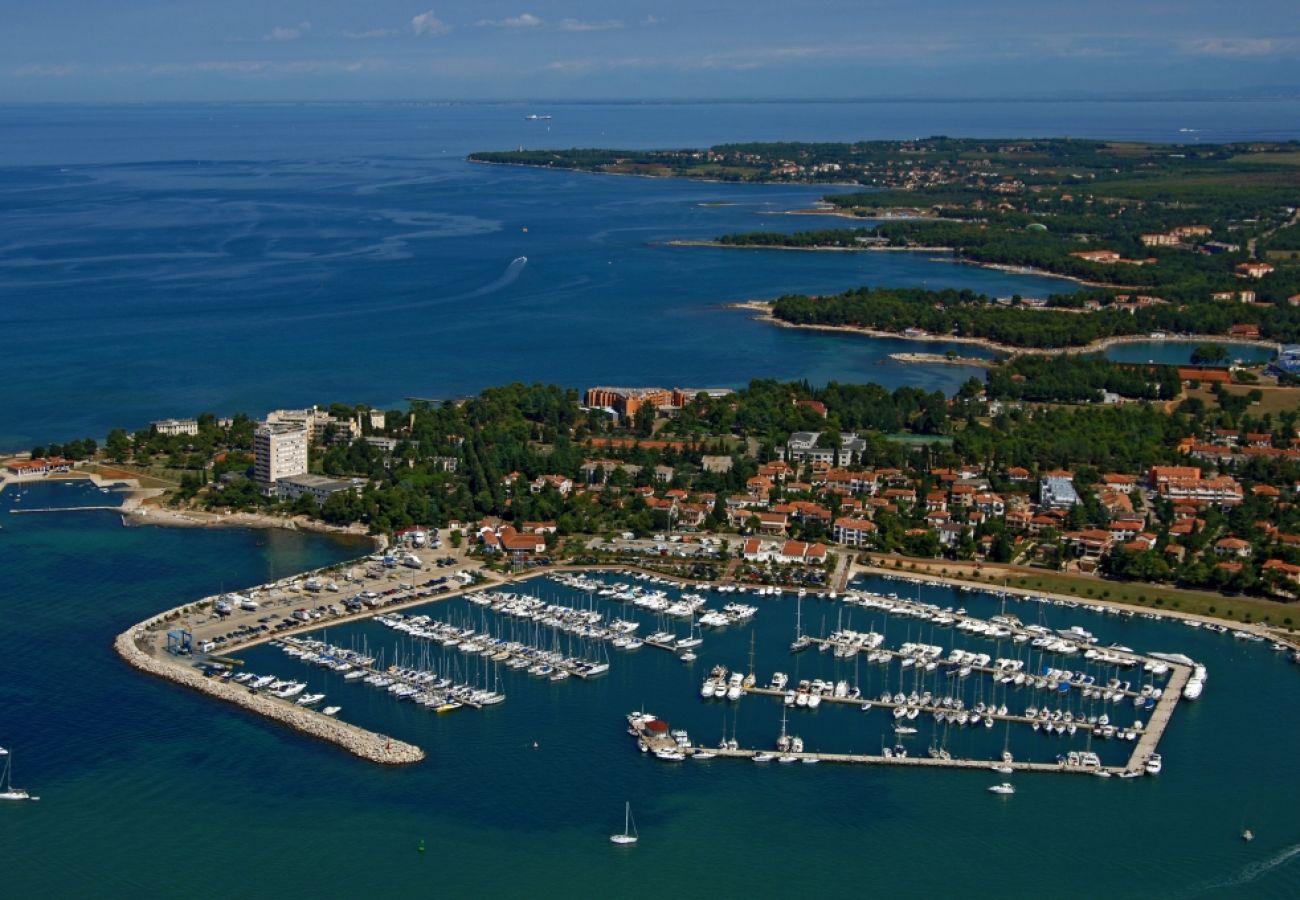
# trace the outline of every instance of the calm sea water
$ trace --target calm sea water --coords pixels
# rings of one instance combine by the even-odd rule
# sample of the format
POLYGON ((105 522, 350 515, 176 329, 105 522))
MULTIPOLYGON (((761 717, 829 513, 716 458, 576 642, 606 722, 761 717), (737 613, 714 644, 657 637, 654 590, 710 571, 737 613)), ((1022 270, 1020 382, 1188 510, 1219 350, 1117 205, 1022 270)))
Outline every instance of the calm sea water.
MULTIPOLYGON (((477 895, 775 895, 793 890, 926 897, 944 894, 1294 897, 1300 890, 1300 837, 1285 790, 1297 728, 1285 712, 1297 672, 1269 651, 1177 626, 1041 612, 1141 649, 1181 650, 1208 662, 1212 679, 1201 701, 1183 706, 1165 740, 1166 772, 1136 781, 1024 777, 1009 804, 985 792, 992 775, 726 763, 666 766, 639 756, 623 732, 622 713, 642 704, 710 742, 723 731, 723 708, 698 700, 700 664, 745 665, 749 630, 708 637, 695 670, 659 652, 620 657, 600 682, 550 685, 503 673, 509 701, 491 711, 428 716, 359 689, 320 682, 348 718, 418 742, 431 752, 424 765, 390 772, 127 669, 111 654, 111 637, 132 621, 177 602, 355 556, 358 546, 310 534, 122 528, 111 512, 9 515, 10 507, 97 505, 114 499, 85 486, 40 485, 0 493, 0 610, 7 626, 0 656, 0 745, 15 749, 15 781, 45 799, 0 810, 5 896, 314 897, 363 893, 477 895), (625 799, 633 802, 644 843, 624 854, 607 845, 625 799), (1258 834, 1249 846, 1236 837, 1244 823, 1258 834)), ((1294 137, 1295 105, 964 104, 763 106, 554 107, 550 136, 522 122, 524 107, 293 107, 0 110, 0 208, 9 227, 0 246, 0 322, 7 340, 0 371, 11 388, 0 403, 0 447, 86 433, 207 407, 223 412, 329 399, 395 401, 408 394, 444 397, 517 376, 580 385, 593 381, 739 383, 752 376, 873 379, 948 388, 966 373, 882 365, 890 345, 761 328, 716 307, 723 300, 870 283, 969 285, 996 293, 1057 287, 922 259, 673 251, 655 242, 743 227, 804 227, 808 221, 761 215, 807 203, 818 191, 697 185, 472 167, 458 160, 469 149, 520 144, 689 146, 725 140, 1029 133, 1172 139, 1186 126, 1213 138, 1294 137)), ((785 655, 796 611, 789 599, 765 603, 754 626, 759 670, 844 676, 827 657, 785 655)), ((827 707, 792 718, 790 729, 821 749, 877 750, 884 720, 827 707)), ((779 709, 768 701, 739 703, 733 727, 745 743, 766 743, 780 730, 779 709)), ((309 672, 270 648, 249 654, 251 663, 288 676, 309 672)), ((838 607, 805 602, 802 615, 814 630, 838 620, 838 607)), ((393 640, 374 625, 339 630, 332 640, 393 640)), ((986 611, 991 601, 924 590, 922 597, 986 611)), ((995 736, 953 736, 953 748, 997 752, 995 736)), ((1026 736, 1016 753, 1054 753, 1048 739, 1026 736)), ((906 626, 890 622, 890 643, 907 639, 906 626)))
POLYGON ((826 189, 696 184, 469 165, 463 155, 474 149, 526 146, 699 146, 728 140, 895 138, 934 134, 1080 135, 1161 140, 1295 136, 1296 102, 1250 103, 572 105, 549 107, 551 122, 525 122, 530 107, 506 105, 98 107, 0 108, 0 213, 8 224, 0 246, 1 381, 34 388, 7 392, 0 402, 0 448, 19 448, 206 410, 229 413, 336 400, 399 405, 405 396, 454 398, 506 380, 545 381, 578 387, 599 383, 737 386, 754 377, 878 382, 950 390, 979 370, 892 364, 891 351, 944 350, 943 346, 798 333, 755 323, 723 303, 796 291, 830 292, 864 284, 971 288, 997 295, 1040 295, 1074 288, 1060 280, 1011 276, 914 254, 792 254, 668 248, 663 241, 751 229, 796 230, 840 221, 770 215, 811 204, 826 189))
MULTIPOLYGON (((12 506, 98 503, 94 489, 48 485, 0 495, 4 611, 10 634, 0 659, 0 740, 16 752, 16 782, 43 796, 42 802, 0 809, 0 840, 10 853, 4 885, 11 896, 334 896, 374 891, 468 896, 661 895, 666 881, 682 896, 775 896, 792 883, 805 892, 862 892, 864 884, 899 897, 930 897, 960 890, 1020 897, 1041 896, 1045 878, 1060 897, 1292 897, 1300 890, 1300 834, 1284 789, 1297 727, 1284 713, 1298 673, 1278 653, 1179 626, 1018 603, 1010 611, 1055 627, 1081 623, 1105 642, 1188 653, 1210 665, 1204 698, 1181 706, 1162 746, 1167 765, 1160 777, 1131 780, 1019 775, 1014 798, 988 795, 991 773, 758 765, 745 761, 665 764, 636 753, 622 714, 644 706, 709 744, 730 729, 745 746, 769 746, 782 727, 779 703, 752 697, 734 705, 698 699, 699 678, 715 663, 745 668, 753 636, 757 672, 848 679, 870 693, 899 687, 899 670, 838 663, 830 654, 788 655, 798 605, 794 598, 764 599, 752 626, 707 634, 694 667, 653 649, 613 654, 611 671, 603 679, 550 684, 504 669, 502 706, 438 716, 300 663, 267 646, 245 653, 250 670, 303 678, 343 708, 342 718, 418 743, 430 753, 422 765, 390 771, 125 668, 109 651, 110 637, 126 623, 182 598, 242 586, 355 554, 355 547, 308 535, 121 528, 111 513, 7 515, 12 506), (643 842, 628 853, 608 845, 626 799, 632 802, 643 842), (1239 841, 1243 824, 1255 829, 1255 843, 1239 841)), ((891 720, 884 713, 827 706, 789 714, 789 730, 817 750, 878 752, 891 720)), ((807 598, 798 612, 813 634, 843 625, 884 630, 891 646, 910 639, 994 652, 991 644, 807 598)), ((330 629, 328 639, 343 646, 364 640, 388 658, 411 650, 393 631, 367 623, 330 629)), ((1004 731, 979 729, 948 735, 952 751, 994 758, 1002 748, 1004 731)), ((528 587, 557 602, 587 603, 656 625, 649 616, 539 580, 528 587)), ((999 609, 993 598, 924 587, 919 597, 986 615, 999 609)), ((1026 733, 1011 740, 1018 758, 1049 760, 1073 742, 1026 733)), ((434 617, 498 621, 460 600, 425 608, 434 617)), ((915 587, 868 580, 860 586, 914 597, 915 587)), ((920 719, 911 752, 921 754, 934 736, 920 719)), ((1129 746, 1096 743, 1107 759, 1121 758, 1129 746)), ((1134 715, 1126 705, 1110 708, 1117 722, 1134 715)), ((1009 706, 1030 702, 1014 691, 1009 706)))

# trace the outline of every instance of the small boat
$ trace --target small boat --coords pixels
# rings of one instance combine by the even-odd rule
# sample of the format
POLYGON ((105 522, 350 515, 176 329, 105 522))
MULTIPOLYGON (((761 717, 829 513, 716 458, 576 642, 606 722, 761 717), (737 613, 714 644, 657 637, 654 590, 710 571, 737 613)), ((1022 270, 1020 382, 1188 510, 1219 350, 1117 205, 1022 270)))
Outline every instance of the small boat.
POLYGON ((1241 837, 1245 842, 1250 842, 1254 840, 1254 836, 1252 831, 1249 828, 1242 830, 1241 837))
POLYGON ((772 761, 776 755, 768 752, 760 752, 754 754, 752 758, 755 763, 763 763, 772 761))
POLYGON ((1145 765, 1145 770, 1147 774, 1154 775, 1159 774, 1162 769, 1162 759, 1161 755, 1157 753, 1153 753, 1147 761, 1145 765))
POLYGON ((30 795, 25 789, 13 788, 11 778, 12 756, 7 750, 0 748, 0 752, 5 758, 4 773, 4 789, 0 793, 0 801, 36 801, 40 798, 30 795))
POLYGON ((707 760, 716 758, 717 754, 712 751, 703 750, 695 752, 691 756, 691 758, 697 760, 707 760))
POLYGON ((1014 770, 1011 766, 999 765, 991 767, 991 770, 1000 774, 1012 774, 1014 770))
POLYGON ((332 717, 342 710, 340 706, 327 706, 322 711, 323 715, 332 717))
POLYGON ((679 659, 684 662, 694 662, 698 657, 693 651, 688 650, 679 656, 679 659))
POLYGON ((639 836, 636 831, 635 824, 630 815, 630 801, 625 804, 625 828, 623 833, 611 835, 609 839, 613 843, 619 845, 629 845, 637 843, 639 836))
POLYGON ((991 792, 1003 795, 1010 795, 1015 793, 1015 789, 1012 784, 1004 782, 1000 784, 991 786, 987 789, 991 792))

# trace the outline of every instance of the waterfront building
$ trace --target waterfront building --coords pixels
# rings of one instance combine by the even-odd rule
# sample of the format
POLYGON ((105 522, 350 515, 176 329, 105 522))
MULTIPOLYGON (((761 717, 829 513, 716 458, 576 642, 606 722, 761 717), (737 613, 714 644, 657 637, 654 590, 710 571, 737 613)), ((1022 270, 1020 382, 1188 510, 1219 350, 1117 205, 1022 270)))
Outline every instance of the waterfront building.
POLYGON ((277 424, 266 424, 256 429, 254 437, 255 478, 268 494, 274 492, 274 485, 281 479, 307 473, 308 467, 308 454, 309 438, 307 428, 303 424, 286 422, 277 424))
POLYGON ((866 547, 870 544, 877 529, 876 525, 869 520, 846 517, 840 517, 833 522, 832 539, 837 543, 856 548, 866 547))
POLYGON ((187 435, 198 435, 199 427, 197 420, 192 418, 182 419, 170 418, 151 422, 151 428, 155 433, 168 436, 187 435))
POLYGON ((316 407, 296 410, 280 409, 266 414, 265 425, 296 425, 306 430, 309 444, 323 439, 327 428, 337 441, 346 443, 359 437, 361 432, 359 421, 353 418, 339 419, 316 407))
POLYGON ((1268 371, 1273 374, 1284 374, 1293 376, 1300 375, 1300 344, 1289 344, 1281 347, 1277 357, 1269 364, 1268 371))
POLYGON ((702 393, 711 398, 721 398, 733 393, 729 388, 675 388, 669 389, 658 387, 637 388, 597 386, 587 389, 584 399, 587 407, 611 411, 621 418, 634 417, 640 408, 647 405, 670 414, 683 407, 702 393))
POLYGON ((355 492, 365 481, 361 479, 337 479, 305 473, 280 478, 274 482, 275 493, 279 499, 293 501, 304 495, 310 496, 321 507, 333 494, 345 491, 355 492))
POLYGON ((52 473, 60 473, 69 472, 77 464, 73 461, 59 457, 49 457, 47 458, 35 458, 28 460, 14 460, 6 464, 6 469, 10 475, 20 478, 41 476, 52 473))

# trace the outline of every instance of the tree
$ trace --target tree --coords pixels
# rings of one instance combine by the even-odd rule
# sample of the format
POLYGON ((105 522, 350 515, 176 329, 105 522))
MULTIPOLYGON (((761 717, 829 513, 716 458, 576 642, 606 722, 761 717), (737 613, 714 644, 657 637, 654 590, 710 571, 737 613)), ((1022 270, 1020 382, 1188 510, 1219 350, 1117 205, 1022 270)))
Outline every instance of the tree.
POLYGON ((124 463, 128 461, 131 451, 131 442, 125 430, 121 428, 115 428, 108 433, 106 441, 106 451, 113 462, 124 463))
POLYGON ((643 403, 638 408, 634 416, 634 425, 635 433, 641 437, 650 437, 653 433, 656 416, 656 409, 648 403, 643 403))

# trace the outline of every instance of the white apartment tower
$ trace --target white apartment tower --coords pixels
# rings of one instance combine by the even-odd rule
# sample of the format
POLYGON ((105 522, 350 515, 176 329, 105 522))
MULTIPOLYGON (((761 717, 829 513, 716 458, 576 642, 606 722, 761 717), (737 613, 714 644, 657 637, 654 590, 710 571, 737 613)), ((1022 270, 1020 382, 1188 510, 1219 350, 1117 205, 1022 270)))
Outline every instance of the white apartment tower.
POLYGON ((308 469, 308 430, 301 424, 265 424, 256 430, 254 440, 255 468, 255 480, 265 486, 272 485, 280 479, 306 473, 308 469))

